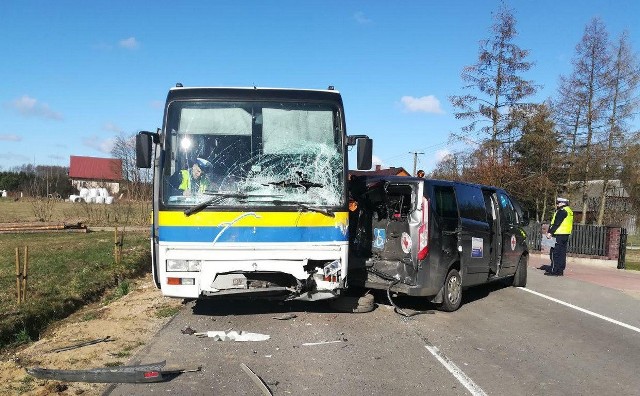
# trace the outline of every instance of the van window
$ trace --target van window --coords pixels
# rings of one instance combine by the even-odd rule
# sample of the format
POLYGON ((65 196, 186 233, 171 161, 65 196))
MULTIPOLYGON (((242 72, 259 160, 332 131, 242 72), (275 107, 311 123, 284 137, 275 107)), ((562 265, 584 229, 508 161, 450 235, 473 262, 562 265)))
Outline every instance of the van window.
POLYGON ((499 197, 500 205, 506 221, 509 225, 514 225, 518 224, 518 217, 513 205, 511 201, 507 195, 503 193, 499 193, 499 197))
POLYGON ((457 220, 458 215, 455 196, 454 191, 452 187, 434 186, 435 204, 435 210, 437 215, 443 218, 456 218, 457 220))
POLYGON ((456 186, 460 216, 464 218, 483 222, 487 222, 487 216, 484 197, 482 191, 479 187, 461 184, 456 186))

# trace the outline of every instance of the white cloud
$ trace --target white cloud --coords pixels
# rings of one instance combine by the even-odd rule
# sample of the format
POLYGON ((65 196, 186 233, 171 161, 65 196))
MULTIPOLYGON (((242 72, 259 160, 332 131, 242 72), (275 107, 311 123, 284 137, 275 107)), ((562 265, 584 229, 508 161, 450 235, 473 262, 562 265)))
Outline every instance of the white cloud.
POLYGON ((132 50, 139 48, 140 44, 139 43, 136 39, 135 37, 131 37, 124 39, 120 40, 118 44, 119 44, 120 47, 132 50))
POLYGON ((110 122, 108 122, 104 124, 103 127, 104 130, 116 133, 122 133, 123 131, 124 130, 115 124, 110 122))
POLYGON ((63 120, 62 114, 51 109, 48 104, 39 102, 38 100, 27 95, 23 95, 22 97, 11 102, 9 106, 21 114, 26 117, 38 117, 56 120, 63 120))
POLYGON ((22 140, 22 137, 14 134, 0 134, 0 141, 8 141, 17 142, 22 140))
POLYGON ((372 22, 372 20, 367 17, 366 17, 364 13, 360 11, 359 11, 354 14, 354 18, 358 24, 368 24, 372 22))
POLYGON ((440 114, 444 113, 440 106, 440 102, 434 95, 429 95, 417 98, 412 96, 403 96, 401 99, 401 103, 403 104, 405 111, 412 112, 422 112, 440 114))
POLYGON ((452 154, 450 150, 446 149, 441 149, 443 150, 438 150, 435 154, 435 158, 437 162, 440 162, 441 161, 452 154))
POLYGON ((106 154, 110 154, 115 142, 115 138, 104 139, 100 139, 96 136, 91 136, 83 140, 83 144, 86 146, 106 154))

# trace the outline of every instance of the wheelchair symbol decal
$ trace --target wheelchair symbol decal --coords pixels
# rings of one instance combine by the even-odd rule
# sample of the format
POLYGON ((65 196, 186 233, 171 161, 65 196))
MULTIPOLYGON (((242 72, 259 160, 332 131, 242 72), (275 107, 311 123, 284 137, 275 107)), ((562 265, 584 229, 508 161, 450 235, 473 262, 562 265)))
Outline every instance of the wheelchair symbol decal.
POLYGON ((373 248, 382 249, 384 248, 384 246, 386 238, 386 229, 384 229, 374 228, 373 237, 373 248))

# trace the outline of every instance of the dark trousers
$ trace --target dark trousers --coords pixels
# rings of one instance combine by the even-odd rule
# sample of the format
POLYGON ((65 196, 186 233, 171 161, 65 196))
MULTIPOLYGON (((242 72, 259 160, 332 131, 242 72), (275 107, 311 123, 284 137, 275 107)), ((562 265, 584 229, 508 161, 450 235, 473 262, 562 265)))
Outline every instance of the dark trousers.
POLYGON ((553 249, 552 256, 552 264, 550 272, 557 273, 563 273, 566 266, 566 257, 567 247, 569 235, 555 235, 556 243, 553 249))

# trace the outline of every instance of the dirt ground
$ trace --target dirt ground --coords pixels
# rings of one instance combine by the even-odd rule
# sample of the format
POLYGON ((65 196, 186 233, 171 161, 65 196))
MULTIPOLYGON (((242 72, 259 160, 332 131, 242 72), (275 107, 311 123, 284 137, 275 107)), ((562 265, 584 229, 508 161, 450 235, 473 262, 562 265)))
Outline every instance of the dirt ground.
POLYGON ((161 292, 155 288, 150 275, 131 283, 129 293, 117 300, 107 303, 103 301, 85 307, 71 316, 48 329, 39 340, 2 358, 0 365, 0 395, 100 395, 109 384, 73 383, 36 379, 27 374, 26 368, 37 367, 53 369, 69 369, 78 370, 109 366, 125 365, 182 306, 182 300, 162 297, 161 292), (109 337, 108 341, 56 353, 52 350, 80 343, 109 337))

